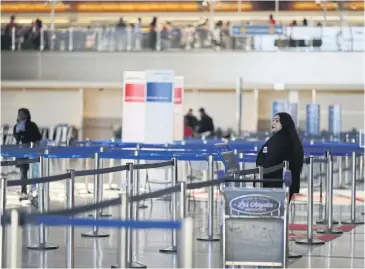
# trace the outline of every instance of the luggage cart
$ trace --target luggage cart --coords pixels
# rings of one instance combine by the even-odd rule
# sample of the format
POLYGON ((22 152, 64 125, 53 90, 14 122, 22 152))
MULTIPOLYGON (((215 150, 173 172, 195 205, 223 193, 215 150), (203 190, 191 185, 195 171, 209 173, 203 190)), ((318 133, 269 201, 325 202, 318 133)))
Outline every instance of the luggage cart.
POLYGON ((225 187, 222 192, 223 201, 222 206, 221 233, 222 237, 221 244, 222 257, 221 268, 245 268, 272 267, 285 268, 287 264, 288 220, 288 188, 240 188, 225 187))

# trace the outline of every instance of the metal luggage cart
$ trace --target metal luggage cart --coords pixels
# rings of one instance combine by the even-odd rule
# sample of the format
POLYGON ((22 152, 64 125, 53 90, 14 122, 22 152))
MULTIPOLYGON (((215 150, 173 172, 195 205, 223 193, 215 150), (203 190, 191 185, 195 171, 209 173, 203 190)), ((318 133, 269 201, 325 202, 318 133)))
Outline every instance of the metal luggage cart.
POLYGON ((225 187, 222 192, 223 199, 222 204, 221 235, 222 235, 221 246, 222 255, 221 268, 245 268, 272 267, 285 268, 287 264, 288 220, 288 188, 239 188, 225 187))

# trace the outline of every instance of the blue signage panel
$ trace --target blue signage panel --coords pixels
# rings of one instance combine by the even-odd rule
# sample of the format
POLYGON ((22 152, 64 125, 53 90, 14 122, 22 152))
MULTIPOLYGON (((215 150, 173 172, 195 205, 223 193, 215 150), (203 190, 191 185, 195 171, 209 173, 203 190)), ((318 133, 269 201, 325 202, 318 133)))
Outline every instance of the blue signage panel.
POLYGON ((281 112, 285 112, 291 115, 292 118, 295 124, 295 126, 298 126, 297 122, 298 120, 298 104, 296 103, 292 103, 288 101, 282 100, 278 100, 280 101, 273 101, 272 108, 272 117, 274 117, 277 113, 281 112))
POLYGON ((284 27, 280 25, 232 25, 231 28, 231 35, 234 36, 255 35, 282 35, 284 32, 284 27))
POLYGON ((330 105, 329 108, 329 115, 328 120, 329 132, 335 135, 340 135, 341 131, 341 121, 342 115, 341 106, 339 105, 330 105))
POLYGON ((173 99, 173 83, 159 82, 148 82, 147 85, 147 102, 155 102, 172 103, 173 99))
POLYGON ((320 105, 318 104, 307 104, 306 109, 306 131, 308 135, 320 135, 320 105))
POLYGON ((285 101, 273 101, 272 106, 272 117, 274 117, 277 113, 282 112, 286 112, 287 108, 287 103, 289 102, 285 101))

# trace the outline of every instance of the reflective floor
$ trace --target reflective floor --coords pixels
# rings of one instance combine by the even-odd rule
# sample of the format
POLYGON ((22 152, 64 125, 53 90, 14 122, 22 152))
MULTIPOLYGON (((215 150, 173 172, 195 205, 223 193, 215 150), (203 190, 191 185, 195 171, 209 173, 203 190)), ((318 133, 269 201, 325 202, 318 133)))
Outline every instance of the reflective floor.
MULTIPOLYGON (((297 245, 294 241, 290 242, 290 251, 304 255, 299 259, 291 259, 289 267, 296 268, 364 268, 364 226, 361 225, 320 246, 297 245)), ((87 228, 75 228, 76 243, 75 250, 75 268, 110 268, 117 260, 117 242, 115 229, 101 229, 102 232, 110 234, 107 238, 94 239, 81 237, 81 233, 91 230, 87 228)), ((59 246, 57 250, 42 251, 30 250, 25 247, 38 241, 38 228, 33 226, 23 228, 23 249, 22 264, 24 268, 64 268, 66 264, 65 257, 65 228, 53 227, 49 228, 47 241, 51 244, 59 246)), ((171 238, 171 232, 160 230, 142 230, 138 232, 138 250, 136 254, 136 260, 152 268, 176 268, 176 254, 160 254, 159 249, 170 246, 171 238)), ((209 242, 195 241, 195 268, 219 268, 221 256, 219 242, 209 242)), ((189 213, 194 219, 196 237, 204 235, 207 231, 207 202, 197 200, 189 202, 189 213)), ((139 209, 140 219, 158 219, 169 220, 171 216, 169 202, 160 200, 147 201, 147 209, 139 209)), ((64 188, 62 184, 51 183, 51 197, 50 210, 64 207, 64 188)), ((298 200, 291 209, 291 223, 299 224, 306 222, 306 204, 298 200)), ((338 200, 334 206, 334 219, 341 221, 349 219, 350 215, 350 206, 348 201, 338 200)), ((25 203, 20 204, 14 189, 10 189, 8 197, 8 208, 21 206, 31 211, 37 210, 32 206, 25 203)), ((92 203, 92 194, 81 194, 85 186, 82 179, 77 185, 77 204, 92 203)), ((360 213, 363 212, 363 193, 361 190, 357 208, 358 219, 365 220, 360 213)), ((109 199, 118 195, 117 191, 107 190, 108 184, 104 183, 104 198, 109 199)), ((318 221, 321 217, 321 207, 317 203, 314 207, 314 219, 318 221)), ((117 208, 108 208, 104 212, 113 214, 112 218, 117 217, 117 208)), ((215 234, 219 235, 218 225, 219 221, 218 212, 215 216, 215 234)), ((61 172, 57 164, 52 167, 52 174, 61 172)), ((291 231, 297 239, 299 234, 304 235, 306 231, 291 231)), ((79 168, 82 164, 74 164, 79 168)), ((92 183, 88 187, 92 191, 92 183)), ((346 231, 352 227, 346 226, 346 231)), ((364 189, 361 184, 359 190, 364 189)), ((88 213, 82 215, 87 218, 88 213)), ((117 175, 113 180, 117 180, 117 175)))

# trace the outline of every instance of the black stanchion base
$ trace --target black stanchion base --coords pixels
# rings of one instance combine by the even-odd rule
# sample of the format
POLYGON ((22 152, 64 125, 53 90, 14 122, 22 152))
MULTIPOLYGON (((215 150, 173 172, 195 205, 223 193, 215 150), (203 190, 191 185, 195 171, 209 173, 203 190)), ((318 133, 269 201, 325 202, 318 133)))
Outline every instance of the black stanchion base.
POLYGON ((92 231, 85 233, 81 234, 82 237, 89 238, 105 238, 111 236, 108 234, 99 232, 99 231, 97 232, 92 231))
POLYGON ((162 249, 159 250, 160 253, 176 253, 177 251, 177 247, 175 246, 170 246, 170 247, 162 249))
POLYGON ((302 255, 294 252, 290 252, 289 250, 288 257, 289 259, 300 258, 304 255, 302 255))
POLYGON ((220 240, 220 239, 219 237, 211 236, 206 236, 204 237, 200 237, 196 239, 199 241, 208 241, 215 242, 220 240))
POLYGON ((147 266, 141 263, 137 262, 133 262, 131 265, 131 268, 147 268, 147 266))
POLYGON ((365 212, 362 212, 361 215, 365 215, 365 212))
POLYGON ((141 205, 137 208, 141 209, 145 209, 149 207, 148 206, 144 204, 142 205, 141 205))
MULTIPOLYGON (((321 224, 326 225, 328 221, 326 220, 320 220, 315 222, 317 223, 315 224, 321 224)), ((335 225, 339 224, 339 222, 335 220, 334 221, 333 219, 332 224, 335 225)))
POLYGON ((351 221, 353 220, 343 221, 341 221, 341 224, 358 225, 360 225, 364 224, 364 221, 359 220, 355 219, 356 220, 351 221))
POLYGON ((322 234, 341 234, 344 232, 335 228, 333 228, 331 229, 319 230, 315 232, 322 234))
POLYGON ((320 245, 325 244, 325 242, 321 240, 317 239, 309 239, 305 238, 307 239, 296 240, 295 243, 298 244, 314 245, 320 245))
POLYGON ((59 246, 57 246, 47 243, 36 243, 38 244, 34 244, 27 246, 28 249, 33 250, 55 250, 59 248, 59 246))

